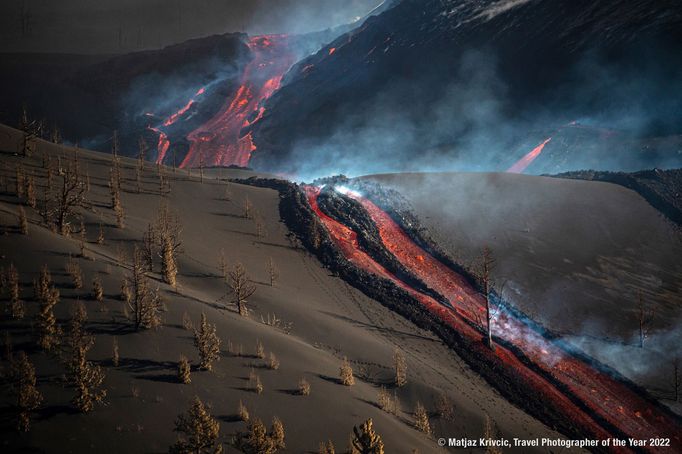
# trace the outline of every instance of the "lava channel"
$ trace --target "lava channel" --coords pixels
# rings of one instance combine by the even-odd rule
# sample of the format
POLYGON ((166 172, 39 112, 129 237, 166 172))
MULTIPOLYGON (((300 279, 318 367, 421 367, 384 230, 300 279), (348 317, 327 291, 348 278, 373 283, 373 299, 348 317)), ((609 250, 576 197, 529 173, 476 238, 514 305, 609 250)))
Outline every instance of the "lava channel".
POLYGON ((296 56, 291 52, 287 35, 264 35, 250 38, 247 44, 254 58, 246 65, 240 81, 240 85, 235 94, 211 119, 187 135, 190 147, 180 167, 195 167, 201 164, 217 166, 237 166, 244 167, 248 165, 251 155, 256 149, 250 132, 243 133, 243 131, 261 118, 264 113, 263 103, 278 89, 284 75, 294 62, 296 56))
MULTIPOLYGON (((409 286, 379 264, 359 247, 355 232, 324 213, 316 203, 320 189, 308 186, 304 188, 311 206, 325 226, 336 245, 350 262, 365 270, 390 281, 410 294, 429 311, 480 348, 479 353, 521 379, 546 405, 551 405, 568 421, 573 421, 582 433, 602 440, 624 434, 641 440, 656 437, 667 438, 679 445, 681 432, 679 422, 663 413, 628 385, 611 377, 552 342, 502 307, 492 308, 499 314, 493 321, 493 333, 500 342, 493 351, 483 346, 480 330, 474 328, 480 325, 480 313, 485 310, 483 298, 458 274, 417 245, 389 215, 369 200, 351 192, 345 193, 360 203, 370 216, 380 232, 381 240, 389 252, 418 278, 452 303, 454 310, 444 306, 434 299, 409 286)), ((649 447, 652 453, 659 448, 649 447)))

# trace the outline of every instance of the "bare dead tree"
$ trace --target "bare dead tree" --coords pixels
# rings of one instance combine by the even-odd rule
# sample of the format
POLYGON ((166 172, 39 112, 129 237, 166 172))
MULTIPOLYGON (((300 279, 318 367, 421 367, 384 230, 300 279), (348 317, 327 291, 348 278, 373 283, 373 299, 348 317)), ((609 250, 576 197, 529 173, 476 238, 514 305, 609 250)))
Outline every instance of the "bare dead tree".
POLYGON ((243 217, 247 219, 251 219, 253 215, 252 210, 253 210, 253 206, 248 196, 246 196, 243 202, 243 217))
POLYGON ((156 233, 153 225, 150 223, 147 228, 147 231, 143 235, 142 249, 141 251, 143 260, 146 268, 148 272, 153 272, 153 260, 155 252, 156 233))
POLYGON ((85 195, 86 189, 76 166, 70 165, 65 169, 61 187, 56 194, 53 195, 53 207, 48 210, 48 216, 54 220, 50 222, 55 224, 61 235, 69 236, 71 229, 71 219, 76 216, 76 210, 80 207, 86 207, 87 203, 85 195))
POLYGON ((148 329, 154 328, 160 325, 160 319, 159 315, 161 308, 161 302, 159 297, 158 290, 152 290, 145 272, 142 258, 139 249, 135 245, 132 272, 127 278, 132 290, 129 306, 134 325, 135 330, 148 329))
POLYGON ((654 308, 646 308, 641 292, 639 292, 638 297, 637 310, 636 314, 638 323, 639 345, 642 349, 644 345, 644 340, 648 337, 655 314, 654 308))
POLYGON ((493 287, 492 276, 492 272, 495 266, 495 260, 491 249, 487 246, 483 248, 482 259, 478 276, 482 288, 480 293, 483 297, 485 306, 485 324, 482 326, 486 334, 488 348, 494 348, 492 337, 492 321, 496 314, 496 312, 491 307, 491 294, 493 287))
POLYGON ((112 136, 111 153, 115 159, 116 158, 117 158, 120 151, 120 144, 117 130, 114 130, 112 136))
POLYGON ((270 286, 274 286, 274 285, 276 281, 279 277, 279 270, 276 265, 272 257, 268 257, 266 264, 266 266, 269 278, 270 286))
POLYGON ((218 268, 220 272, 220 275, 224 282, 227 282, 228 272, 228 265, 224 250, 225 249, 221 249, 220 254, 218 260, 218 268))
POLYGON ((246 269, 241 263, 236 263, 234 267, 230 272, 228 278, 228 286, 231 290, 233 295, 231 302, 237 306, 238 311, 241 316, 248 316, 247 300, 256 292, 256 287, 249 280, 246 269))
POLYGON ((204 156, 202 151, 200 151, 199 160, 200 180, 201 183, 203 183, 204 179, 204 156))

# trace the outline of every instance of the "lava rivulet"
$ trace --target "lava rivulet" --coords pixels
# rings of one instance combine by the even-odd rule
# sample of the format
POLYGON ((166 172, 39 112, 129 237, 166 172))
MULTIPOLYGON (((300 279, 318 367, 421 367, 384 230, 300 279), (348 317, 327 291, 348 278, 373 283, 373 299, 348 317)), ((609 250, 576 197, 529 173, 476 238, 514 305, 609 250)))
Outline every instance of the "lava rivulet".
MULTIPOLYGON (((171 126, 184 116, 197 101, 197 98, 205 93, 205 88, 201 87, 195 94, 184 106, 168 117, 163 122, 161 126, 154 126, 148 125, 147 128, 159 135, 157 147, 157 153, 156 164, 162 164, 170 147, 170 140, 167 134, 161 129, 171 126)), ((147 113, 147 117, 153 118, 155 114, 147 113)))
POLYGON ((250 132, 243 133, 244 129, 260 119, 264 113, 263 102, 271 96, 279 87, 284 75, 294 62, 295 56, 289 49, 288 38, 283 34, 251 37, 248 44, 253 57, 245 68, 240 81, 240 85, 235 94, 211 119, 190 133, 187 137, 190 147, 180 167, 190 167, 200 165, 228 165, 246 166, 250 160, 251 154, 256 149, 250 132))
MULTIPOLYGON (((604 373, 545 337, 510 312, 501 308, 493 322, 493 334, 502 341, 493 352, 484 347, 479 352, 489 360, 514 370, 510 371, 567 418, 576 422, 583 432, 601 439, 617 436, 613 429, 638 439, 647 439, 654 436, 669 437, 674 444, 679 444, 680 424, 661 412, 627 385, 604 373)), ((484 301, 465 279, 417 245, 389 215, 369 200, 351 192, 346 194, 361 204, 377 227, 384 247, 420 280, 450 301, 455 310, 449 308, 406 284, 380 265, 359 247, 355 232, 322 212, 317 203, 319 189, 306 187, 306 193, 311 206, 344 256, 357 266, 392 282, 410 294, 428 310, 476 345, 482 345, 481 332, 473 327, 480 325, 480 313, 484 306, 484 301)))
POLYGON ((522 173, 541 153, 546 145, 551 141, 551 136, 528 153, 513 165, 506 171, 509 173, 522 173))

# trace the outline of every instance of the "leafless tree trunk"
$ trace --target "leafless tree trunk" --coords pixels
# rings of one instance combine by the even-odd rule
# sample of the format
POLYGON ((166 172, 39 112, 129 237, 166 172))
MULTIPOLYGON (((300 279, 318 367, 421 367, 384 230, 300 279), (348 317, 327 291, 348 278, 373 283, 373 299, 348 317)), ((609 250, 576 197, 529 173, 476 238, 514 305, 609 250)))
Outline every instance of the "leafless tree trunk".
POLYGON ((492 290, 491 275, 495 265, 495 260, 492 253, 492 250, 487 246, 483 249, 481 268, 479 274, 480 282, 482 286, 482 295, 484 299, 486 311, 485 329, 487 338, 487 344, 489 348, 494 349, 492 337, 492 324, 493 312, 491 311, 490 298, 491 288, 492 290))
POLYGON ((641 293, 638 293, 637 317, 638 323, 639 347, 643 349, 644 341, 648 336, 655 313, 653 309, 646 309, 643 298, 641 293))
POLYGON ((247 275, 246 268, 241 263, 237 263, 229 274, 229 280, 228 285, 233 294, 232 304, 233 303, 237 305, 238 311, 241 316, 248 316, 247 302, 248 298, 254 294, 256 290, 255 286, 251 284, 247 275))

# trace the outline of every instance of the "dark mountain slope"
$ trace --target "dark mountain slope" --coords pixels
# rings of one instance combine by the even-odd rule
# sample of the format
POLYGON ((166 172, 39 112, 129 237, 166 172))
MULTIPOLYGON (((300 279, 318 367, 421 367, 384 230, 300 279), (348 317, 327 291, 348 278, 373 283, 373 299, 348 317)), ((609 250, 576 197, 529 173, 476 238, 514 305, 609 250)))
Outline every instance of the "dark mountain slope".
MULTIPOLYGON (((678 51, 682 38, 682 6, 676 1, 640 1, 624 3, 612 0, 594 1, 541 0, 523 1, 478 1, 404 0, 393 8, 367 21, 295 66, 286 78, 287 84, 269 100, 265 117, 253 127, 259 151, 252 162, 255 167, 300 170, 305 167, 352 171, 359 156, 385 170, 420 167, 437 162, 475 163, 489 168, 530 136, 535 141, 566 122, 577 120, 635 131, 640 136, 678 133, 682 101, 671 93, 682 92, 682 57, 678 51)), ((359 170, 378 170, 367 164, 359 170)))

